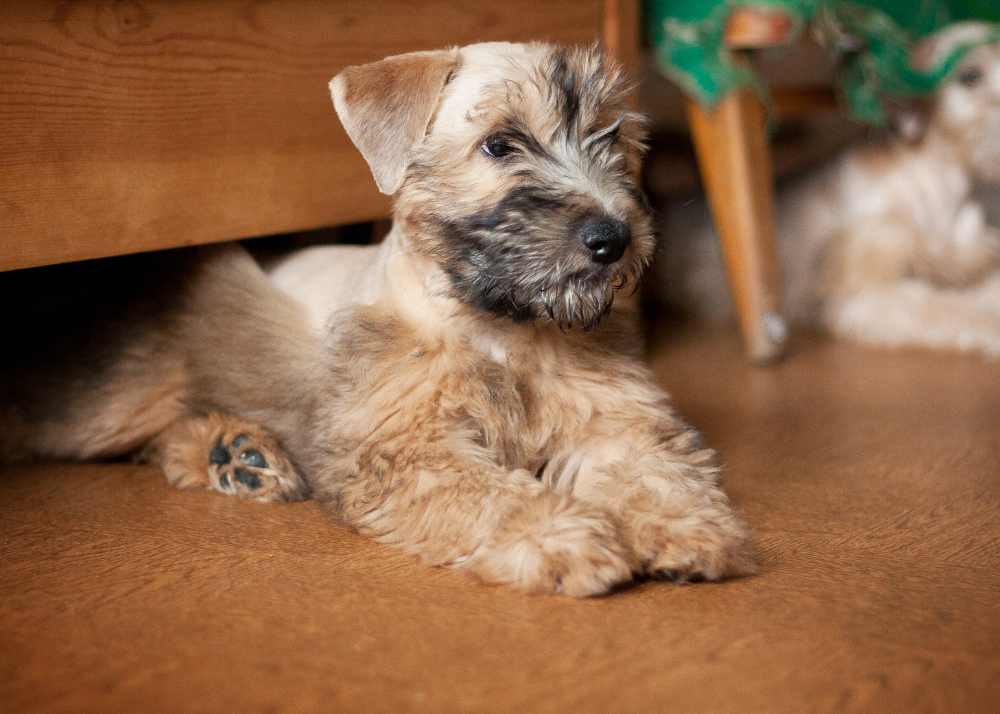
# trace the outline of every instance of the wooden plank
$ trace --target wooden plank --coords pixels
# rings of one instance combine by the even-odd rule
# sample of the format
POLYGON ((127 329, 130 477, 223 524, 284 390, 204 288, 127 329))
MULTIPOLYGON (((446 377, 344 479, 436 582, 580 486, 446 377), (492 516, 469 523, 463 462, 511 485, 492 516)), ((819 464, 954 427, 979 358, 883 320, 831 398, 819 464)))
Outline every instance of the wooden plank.
POLYGON ((342 66, 375 60, 389 54, 485 40, 588 42, 600 37, 604 9, 601 0, 511 0, 500 5, 472 1, 415 3, 399 0, 345 2, 217 0, 108 2, 104 1, 5 0, 0 11, 0 270, 333 225, 385 216, 390 203, 376 192, 366 167, 349 142, 331 108, 325 85, 342 66))
POLYGON ((641 43, 640 38, 640 9, 638 0, 604 0, 604 11, 603 44, 608 53, 616 59, 633 80, 638 81, 641 43))

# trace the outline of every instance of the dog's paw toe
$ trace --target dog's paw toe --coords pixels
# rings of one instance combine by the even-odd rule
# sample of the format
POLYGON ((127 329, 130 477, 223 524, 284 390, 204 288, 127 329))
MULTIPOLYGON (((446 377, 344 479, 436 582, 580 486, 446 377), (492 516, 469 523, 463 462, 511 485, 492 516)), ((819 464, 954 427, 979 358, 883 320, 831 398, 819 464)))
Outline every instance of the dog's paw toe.
POLYGON ((651 578, 657 580, 661 580, 677 584, 705 582, 706 578, 703 574, 697 571, 687 571, 679 569, 674 569, 667 568, 649 572, 651 578))
POLYGON ((696 583, 752 574, 756 571, 748 535, 741 525, 734 531, 727 532, 723 529, 708 528, 696 533, 682 535, 675 532, 665 536, 669 541, 647 564, 644 569, 649 575, 677 583, 696 583))
POLYGON ((228 448, 219 443, 211 449, 209 456, 209 463, 215 465, 223 465, 231 463, 231 455, 228 448))
POLYGON ((492 543, 483 546, 463 564, 484 581, 509 584, 523 591, 584 597, 603 594, 632 578, 634 563, 628 550, 621 542, 620 535, 610 516, 601 510, 562 499, 553 494, 528 503, 525 508, 509 515, 504 526, 492 543))
POLYGON ((255 438, 242 432, 231 439, 221 438, 211 449, 208 456, 210 483, 214 489, 227 494, 260 501, 278 501, 297 500, 303 497, 305 492, 304 482, 291 464, 281 454, 277 446, 264 437, 255 438))
POLYGON ((751 574, 755 572, 755 568, 749 532, 740 520, 727 508, 720 505, 703 514, 691 514, 677 518, 645 519, 640 527, 633 530, 629 539, 636 555, 642 564, 642 571, 651 577, 676 583, 694 583, 751 574))

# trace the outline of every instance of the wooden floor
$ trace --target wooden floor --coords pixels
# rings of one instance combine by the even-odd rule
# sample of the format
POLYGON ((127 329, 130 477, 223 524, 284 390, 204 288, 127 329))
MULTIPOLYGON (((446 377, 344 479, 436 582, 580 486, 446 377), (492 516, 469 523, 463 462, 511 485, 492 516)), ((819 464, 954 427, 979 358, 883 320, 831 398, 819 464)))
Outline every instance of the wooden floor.
POLYGON ((605 598, 587 601, 525 596, 476 584, 459 573, 424 569, 409 558, 331 525, 313 503, 261 507, 218 495, 172 491, 155 471, 129 465, 41 466, 11 470, 0 477, 0 709, 7 711, 575 711, 893 711, 1000 711, 1000 365, 968 357, 878 352, 814 341, 802 343, 793 358, 771 370, 745 366, 733 335, 700 333, 673 339, 655 349, 656 370, 683 410, 727 459, 729 491, 756 530, 762 570, 758 577, 729 583, 682 586, 651 582, 605 598))

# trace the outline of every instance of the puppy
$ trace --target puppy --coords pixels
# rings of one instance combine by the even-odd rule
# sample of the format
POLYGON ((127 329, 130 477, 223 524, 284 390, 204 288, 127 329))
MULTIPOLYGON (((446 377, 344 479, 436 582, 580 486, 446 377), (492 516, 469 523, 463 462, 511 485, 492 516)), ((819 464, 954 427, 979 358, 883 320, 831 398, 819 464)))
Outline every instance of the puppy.
POLYGON ((641 119, 627 109, 621 74, 595 49, 564 49, 542 44, 495 43, 397 56, 342 71, 330 84, 335 109, 382 191, 395 195, 394 227, 382 245, 369 248, 317 248, 293 255, 267 273, 236 246, 130 259, 132 296, 103 299, 101 337, 74 348, 60 370, 40 367, 41 357, 10 371, 3 448, 9 455, 90 458, 139 449, 179 487, 202 487, 261 501, 314 496, 343 524, 414 554, 430 564, 462 568, 483 580, 534 592, 597 595, 639 574, 684 580, 713 579, 752 571, 747 531, 722 492, 714 454, 678 416, 642 361, 635 312, 619 293, 634 286, 655 248, 650 215, 634 180, 643 150, 641 119))
MULTIPOLYGON (((785 308, 793 323, 822 326, 838 336, 875 345, 932 347, 1000 355, 1000 232, 984 220, 985 213, 974 192, 977 183, 1000 183, 1000 43, 984 43, 970 50, 926 107, 914 105, 897 115, 903 140, 891 140, 850 150, 832 165, 787 189, 778 198, 778 241, 785 278, 785 308)), ((684 305, 704 317, 721 318, 729 314, 723 271, 704 206, 689 206, 674 212, 664 230, 671 239, 656 270, 660 298, 684 305)), ((935 66, 959 46, 982 41, 994 32, 987 24, 956 24, 922 42, 914 52, 913 63, 923 70, 935 66)))

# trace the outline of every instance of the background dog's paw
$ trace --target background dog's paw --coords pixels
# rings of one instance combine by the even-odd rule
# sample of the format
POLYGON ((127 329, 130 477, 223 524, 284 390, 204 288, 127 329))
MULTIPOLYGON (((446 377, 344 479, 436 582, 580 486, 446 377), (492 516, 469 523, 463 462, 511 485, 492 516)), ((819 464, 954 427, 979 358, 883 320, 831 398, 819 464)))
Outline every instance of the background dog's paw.
POLYGON ((620 532, 610 515, 602 510, 550 492, 532 499, 521 508, 506 515, 490 542, 481 545, 462 565, 487 582, 508 584, 524 591, 536 593, 557 593, 577 597, 600 595, 631 579, 635 565, 627 548, 622 544, 620 532))
POLYGON ((223 433, 207 454, 209 479, 212 488, 223 493, 265 502, 298 500, 304 497, 306 490, 304 482, 290 462, 283 456, 279 447, 267 436, 261 433, 244 432, 233 435, 223 433))
POLYGON ((678 582, 697 582, 756 573, 749 530, 725 503, 717 502, 680 515, 667 515, 649 511, 629 513, 625 519, 626 539, 640 563, 642 572, 652 577, 678 582))

